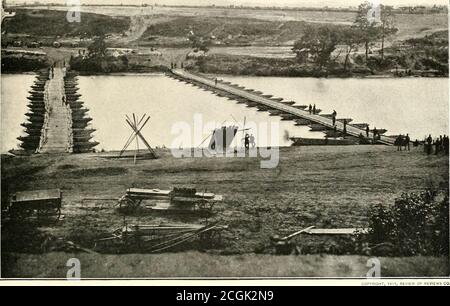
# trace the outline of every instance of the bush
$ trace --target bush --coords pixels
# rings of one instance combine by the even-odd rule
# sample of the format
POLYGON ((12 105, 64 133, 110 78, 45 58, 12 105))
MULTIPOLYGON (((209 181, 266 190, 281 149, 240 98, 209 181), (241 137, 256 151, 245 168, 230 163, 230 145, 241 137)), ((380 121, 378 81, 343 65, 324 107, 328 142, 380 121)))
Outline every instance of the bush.
POLYGON ((4 26, 2 23, 2 31, 9 33, 27 34, 34 36, 77 36, 90 37, 112 33, 121 33, 127 30, 130 25, 130 17, 114 17, 98 14, 83 12, 81 18, 81 22, 68 22, 66 16, 67 12, 63 11, 45 10, 39 10, 17 9, 14 17, 5 21, 4 26))
POLYGON ((411 256, 423 255, 424 256, 449 256, 449 195, 448 190, 440 193, 429 189, 419 194, 414 193, 408 194, 403 194, 400 198, 396 199, 394 205, 390 206, 377 205, 370 210, 369 215, 369 230, 368 234, 358 236, 358 245, 361 250, 372 255, 411 256))
POLYGON ((117 58, 110 56, 102 56, 90 57, 84 58, 80 56, 76 57, 71 57, 70 63, 71 69, 81 72, 86 73, 108 73, 127 72, 129 67, 128 63, 128 59, 124 56, 118 57, 117 58))
POLYGON ((4 56, 2 52, 1 65, 1 69, 3 73, 12 72, 23 72, 38 71, 42 69, 47 68, 49 64, 46 58, 19 57, 11 56, 4 56))

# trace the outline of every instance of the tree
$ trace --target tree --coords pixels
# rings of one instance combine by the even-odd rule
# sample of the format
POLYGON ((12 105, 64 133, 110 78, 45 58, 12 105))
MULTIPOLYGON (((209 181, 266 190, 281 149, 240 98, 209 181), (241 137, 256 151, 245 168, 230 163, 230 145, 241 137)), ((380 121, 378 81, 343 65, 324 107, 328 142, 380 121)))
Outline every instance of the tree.
POLYGON ((88 46, 88 52, 90 57, 102 57, 106 55, 107 46, 104 40, 104 36, 102 35, 101 35, 94 39, 93 43, 88 46))
POLYGON ((318 65, 319 69, 321 69, 329 63, 331 54, 336 48, 338 41, 338 35, 336 31, 329 28, 325 26, 317 28, 318 27, 309 27, 304 34, 300 40, 296 41, 292 50, 296 53, 299 60, 303 60, 305 56, 307 57, 311 57, 314 63, 318 65))
POLYGON ((367 1, 359 5, 357 15, 352 28, 357 28, 362 34, 364 38, 363 41, 365 49, 365 59, 367 63, 368 57, 370 45, 377 39, 378 34, 378 30, 376 26, 376 16, 371 15, 374 11, 373 4, 367 1))
POLYGON ((380 22, 377 26, 379 29, 379 35, 381 39, 381 53, 382 61, 384 58, 384 46, 386 37, 390 36, 396 33, 398 30, 394 25, 395 16, 394 14, 393 7, 389 6, 380 5, 380 22))
POLYGON ((209 51, 209 49, 210 41, 201 37, 193 35, 189 37, 190 42, 191 41, 193 50, 194 49, 198 49, 205 52, 205 53, 209 51))
POLYGON ((345 55, 344 67, 344 71, 347 71, 348 64, 350 55, 352 52, 357 51, 358 47, 364 40, 364 36, 360 30, 359 29, 351 28, 346 28, 341 31, 340 36, 340 43, 346 46, 345 55))
POLYGON ((384 58, 384 49, 385 39, 389 36, 394 34, 399 30, 394 25, 394 12, 392 6, 381 5, 374 7, 372 3, 366 1, 359 5, 357 15, 353 25, 354 28, 358 28, 364 35, 365 55, 367 63, 370 45, 374 43, 375 40, 381 39, 381 52, 380 50, 382 61, 384 58))

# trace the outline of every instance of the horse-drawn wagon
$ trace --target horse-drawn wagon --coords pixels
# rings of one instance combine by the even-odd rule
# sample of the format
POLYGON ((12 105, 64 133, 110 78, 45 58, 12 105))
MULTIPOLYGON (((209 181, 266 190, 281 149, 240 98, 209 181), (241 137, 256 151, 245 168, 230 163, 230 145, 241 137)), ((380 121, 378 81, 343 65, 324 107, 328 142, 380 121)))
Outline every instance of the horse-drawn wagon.
POLYGON ((52 189, 50 190, 45 190, 27 191, 17 192, 13 197, 9 207, 9 213, 12 219, 25 219, 37 213, 37 217, 47 217, 54 216, 58 219, 60 218, 61 214, 62 192, 58 189, 52 189))

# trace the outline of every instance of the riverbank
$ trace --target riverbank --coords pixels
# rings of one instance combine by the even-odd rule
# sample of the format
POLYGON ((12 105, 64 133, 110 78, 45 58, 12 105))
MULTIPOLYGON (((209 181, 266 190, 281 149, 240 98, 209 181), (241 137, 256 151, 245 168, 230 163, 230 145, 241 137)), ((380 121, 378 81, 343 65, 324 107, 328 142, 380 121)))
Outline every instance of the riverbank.
MULTIPOLYGON (((2 233, 2 252, 41 253, 44 241, 70 241, 85 248, 92 249, 96 239, 109 236, 111 232, 123 225, 123 216, 116 211, 116 200, 104 201, 95 198, 119 199, 130 186, 149 188, 171 189, 175 187, 191 187, 223 195, 224 201, 216 204, 214 208, 216 213, 209 221, 230 226, 222 235, 222 244, 213 252, 223 255, 255 253, 268 254, 273 253, 269 238, 275 234, 285 235, 313 225, 319 228, 333 228, 366 227, 368 207, 379 203, 388 205, 404 192, 418 191, 431 186, 448 185, 448 156, 425 156, 423 151, 413 148, 411 152, 397 152, 395 147, 378 146, 295 147, 281 148, 279 166, 273 169, 260 169, 260 158, 174 158, 168 150, 158 150, 160 158, 156 160, 140 160, 134 165, 132 159, 109 159, 101 156, 115 153, 39 155, 2 159, 2 203, 8 203, 9 197, 18 191, 60 188, 63 193, 63 220, 50 227, 21 226, 19 233, 14 226, 3 222, 2 233)), ((329 253, 334 254, 355 254, 355 246, 350 238, 311 237, 307 236, 297 238, 303 254, 329 253)), ((129 224, 144 224, 166 222, 196 223, 202 221, 196 217, 147 214, 143 213, 126 217, 129 224)))
POLYGON ((296 59, 288 58, 268 58, 238 55, 220 54, 215 53, 207 56, 196 61, 185 64, 185 68, 194 72, 198 72, 210 74, 216 74, 242 76, 286 77, 345 78, 376 77, 448 77, 448 71, 445 73, 428 68, 419 70, 410 69, 407 73, 405 69, 396 69, 388 65, 387 67, 370 68, 363 65, 345 69, 340 65, 320 69, 314 65, 309 65, 299 64, 296 59))

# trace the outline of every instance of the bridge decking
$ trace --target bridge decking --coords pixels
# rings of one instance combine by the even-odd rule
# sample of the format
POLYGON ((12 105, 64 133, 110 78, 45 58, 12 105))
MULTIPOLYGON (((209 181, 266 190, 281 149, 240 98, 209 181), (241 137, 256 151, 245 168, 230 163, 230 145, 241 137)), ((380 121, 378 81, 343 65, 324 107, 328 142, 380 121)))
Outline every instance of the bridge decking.
MULTIPOLYGON (((309 114, 309 112, 262 96, 254 93, 255 91, 250 92, 246 90, 229 85, 224 82, 217 82, 216 86, 215 81, 201 76, 190 73, 182 69, 173 69, 171 73, 187 81, 192 81, 201 83, 213 89, 215 88, 226 92, 235 96, 249 100, 268 107, 282 111, 285 113, 294 115, 299 118, 308 120, 314 123, 322 125, 331 129, 333 129, 332 119, 316 115, 309 114)), ((361 134, 365 136, 367 131, 347 124, 346 131, 347 134, 357 137, 361 134)), ((393 145, 395 140, 395 139, 385 136, 380 136, 377 142, 388 145, 393 145)), ((336 120, 336 131, 343 131, 344 127, 344 123, 336 120)), ((371 131, 368 136, 373 139, 373 134, 371 131)))
POLYGON ((72 152, 72 121, 70 108, 67 104, 63 102, 64 90, 64 68, 56 67, 55 66, 53 78, 46 82, 45 88, 44 99, 46 107, 46 118, 44 122, 43 132, 41 136, 41 141, 38 150, 39 153, 68 153, 72 152))

